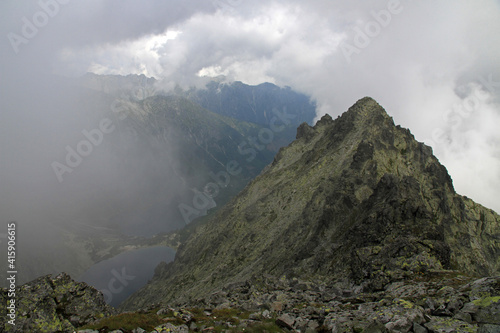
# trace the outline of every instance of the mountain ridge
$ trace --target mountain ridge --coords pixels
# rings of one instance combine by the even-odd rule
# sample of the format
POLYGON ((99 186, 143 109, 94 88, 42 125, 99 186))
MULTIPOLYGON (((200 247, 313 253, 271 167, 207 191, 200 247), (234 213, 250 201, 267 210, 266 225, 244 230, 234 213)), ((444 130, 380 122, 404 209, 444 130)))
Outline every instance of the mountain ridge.
POLYGON ((152 281, 122 305, 124 309, 140 307, 149 303, 189 302, 234 283, 241 283, 266 274, 321 281, 334 280, 358 285, 365 290, 381 290, 389 283, 404 279, 418 272, 447 269, 466 271, 478 276, 498 274, 500 246, 498 240, 500 219, 497 214, 455 193, 451 177, 432 152, 431 148, 416 141, 410 131, 395 125, 384 109, 373 99, 366 97, 357 102, 336 120, 326 115, 313 127, 304 124, 299 127, 296 140, 277 154, 273 162, 237 196, 215 214, 210 223, 201 226, 179 249, 174 262, 159 268, 152 281))

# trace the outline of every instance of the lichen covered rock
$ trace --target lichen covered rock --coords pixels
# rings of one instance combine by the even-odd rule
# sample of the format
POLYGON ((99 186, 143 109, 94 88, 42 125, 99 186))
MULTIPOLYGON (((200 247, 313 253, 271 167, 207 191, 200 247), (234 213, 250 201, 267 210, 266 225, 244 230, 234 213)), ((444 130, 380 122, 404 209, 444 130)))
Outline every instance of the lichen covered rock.
MULTIPOLYGON (((72 332, 78 327, 112 314, 115 310, 106 304, 102 293, 85 283, 77 282, 71 279, 69 275, 63 273, 55 277, 50 275, 39 278, 16 288, 16 311, 15 326, 4 321, 10 319, 2 314, 2 327, 5 327, 5 332, 72 332)), ((6 289, 2 289, 0 293, 2 304, 6 304, 8 294, 6 289)))

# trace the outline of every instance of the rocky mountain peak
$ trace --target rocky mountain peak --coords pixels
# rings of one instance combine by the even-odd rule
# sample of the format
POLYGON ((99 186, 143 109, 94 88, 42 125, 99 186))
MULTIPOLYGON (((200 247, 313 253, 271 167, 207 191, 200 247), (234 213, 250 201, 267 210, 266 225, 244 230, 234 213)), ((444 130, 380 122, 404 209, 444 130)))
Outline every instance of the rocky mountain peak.
POLYGON ((385 117, 390 118, 385 110, 377 101, 372 98, 367 96, 360 99, 348 109, 347 113, 355 113, 360 116, 366 119, 368 117, 378 116, 381 115, 385 117))
MULTIPOLYGON (((366 97, 359 100, 344 113, 335 120, 334 121, 330 115, 326 114, 320 119, 312 129, 319 133, 323 132, 326 127, 328 132, 335 132, 335 136, 337 137, 341 135, 344 136, 350 131, 357 131, 368 140, 368 135, 379 136, 383 130, 390 131, 395 127, 393 120, 387 113, 384 108, 377 103, 372 97, 366 97)), ((298 131, 302 133, 305 128, 303 123, 298 131)), ((298 138, 302 135, 298 135, 298 138)))
POLYGON ((206 295, 229 284, 256 281, 263 276, 271 276, 356 285, 362 290, 381 290, 391 283, 436 270, 455 270, 478 276, 492 275, 500 273, 500 217, 495 213, 456 193, 447 170, 432 153, 431 148, 415 140, 409 130, 394 125, 393 120, 375 100, 365 96, 334 121, 327 114, 313 127, 303 123, 297 130, 297 139, 277 154, 272 164, 205 224, 200 226, 180 248, 173 263, 158 271, 152 282, 125 303, 124 307, 135 307, 152 302, 188 301, 206 295))

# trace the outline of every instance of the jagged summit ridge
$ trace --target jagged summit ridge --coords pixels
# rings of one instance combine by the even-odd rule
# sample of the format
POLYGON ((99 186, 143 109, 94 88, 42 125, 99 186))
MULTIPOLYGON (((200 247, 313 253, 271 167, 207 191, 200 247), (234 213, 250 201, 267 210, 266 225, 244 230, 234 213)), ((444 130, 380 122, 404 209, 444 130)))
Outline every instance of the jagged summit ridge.
MULTIPOLYGON (((350 107, 348 111, 343 114, 349 116, 353 118, 359 118, 359 120, 365 120, 371 117, 377 117, 390 118, 390 117, 382 106, 379 105, 373 98, 369 97, 364 97, 356 102, 353 106, 350 107)), ((312 129, 317 129, 324 126, 327 126, 333 123, 333 119, 329 114, 325 114, 313 127, 310 126, 306 123, 301 124, 298 130, 299 132, 304 128, 308 127, 312 129)))
MULTIPOLYGON (((324 152, 327 148, 332 154, 328 160, 338 165, 334 170, 351 169, 358 170, 367 159, 373 159, 371 166, 376 173, 376 181, 380 180, 383 175, 387 172, 391 173, 395 168, 400 174, 409 175, 418 166, 424 169, 428 166, 421 163, 429 163, 440 169, 447 184, 454 191, 451 179, 446 170, 432 154, 432 149, 424 144, 417 142, 409 130, 395 125, 393 120, 381 106, 373 99, 368 96, 359 100, 343 114, 334 121, 327 113, 313 128, 303 123, 297 130, 297 140, 285 149, 289 152, 285 160, 278 162, 283 156, 282 151, 277 155, 273 164, 278 164, 278 169, 282 168, 285 163, 292 163, 299 158, 310 160, 314 152, 324 152), (301 154, 307 150, 309 151, 303 156, 301 154)), ((317 154, 314 158, 317 162, 323 159, 317 154)), ((359 170, 364 173, 368 170, 359 170)))
POLYGON ((490 275, 499 273, 500 246, 498 242, 500 219, 497 214, 455 193, 451 179, 445 167, 433 156, 431 148, 416 141, 410 131, 395 125, 392 119, 376 101, 370 98, 362 98, 337 119, 325 116, 313 127, 301 125, 297 132, 297 139, 277 154, 272 164, 205 224, 201 226, 180 248, 174 262, 158 272, 151 283, 125 303, 124 307, 136 307, 153 302, 187 301, 206 295, 231 283, 257 280, 264 275, 294 277, 316 281, 341 281, 357 285, 366 290, 381 290, 389 283, 431 270, 454 269, 477 275, 490 275))

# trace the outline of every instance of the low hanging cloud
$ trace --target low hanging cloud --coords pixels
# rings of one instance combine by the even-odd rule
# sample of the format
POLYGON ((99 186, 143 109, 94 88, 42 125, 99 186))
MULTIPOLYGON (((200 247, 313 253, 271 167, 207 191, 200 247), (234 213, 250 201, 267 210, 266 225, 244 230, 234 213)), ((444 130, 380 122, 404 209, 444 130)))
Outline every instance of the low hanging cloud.
POLYGON ((287 85, 312 96, 318 102, 318 118, 325 113, 340 114, 361 97, 368 95, 378 100, 395 119, 396 123, 409 127, 419 140, 430 144, 439 158, 449 169, 458 192, 468 195, 482 203, 499 211, 500 179, 499 133, 491 124, 499 124, 500 38, 499 2, 494 0, 443 2, 421 1, 355 1, 349 2, 316 0, 307 2, 291 1, 243 1, 227 2, 216 11, 198 12, 186 19, 175 22, 163 36, 175 34, 175 38, 166 40, 144 57, 131 57, 146 51, 134 40, 100 46, 85 53, 85 59, 77 59, 82 71, 98 67, 100 73, 144 73, 174 84, 193 85, 199 75, 225 75, 228 80, 239 80, 252 84, 268 81, 281 85, 287 85), (478 93, 483 98, 466 113, 459 111, 461 106, 478 93), (130 47, 129 53, 120 51, 130 47))

